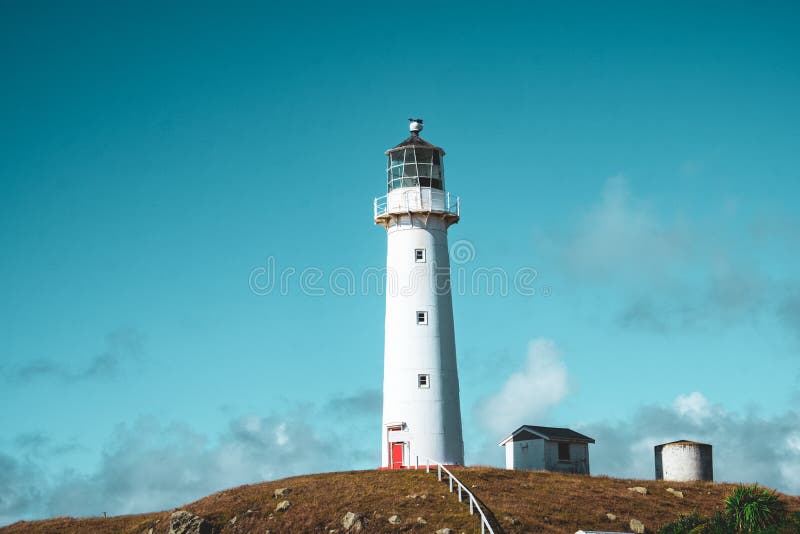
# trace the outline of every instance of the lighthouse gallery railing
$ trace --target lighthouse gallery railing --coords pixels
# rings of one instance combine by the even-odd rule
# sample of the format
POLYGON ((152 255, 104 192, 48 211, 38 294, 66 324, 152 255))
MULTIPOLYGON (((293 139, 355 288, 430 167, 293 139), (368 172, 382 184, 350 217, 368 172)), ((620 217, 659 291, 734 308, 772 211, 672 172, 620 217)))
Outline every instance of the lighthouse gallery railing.
POLYGON ((429 188, 409 188, 394 191, 386 195, 380 196, 374 199, 374 217, 376 218, 392 213, 399 213, 424 211, 454 214, 460 217, 460 198, 447 192, 429 188))
MULTIPOLYGON (((483 510, 475 497, 469 489, 450 472, 445 466, 438 462, 427 458, 426 467, 426 472, 429 473, 432 465, 436 465, 438 480, 443 481, 443 472, 448 476, 450 493, 454 492, 454 482, 457 488, 459 502, 463 502, 463 493, 469 497, 470 515, 474 515, 476 509, 481 519, 481 534, 495 534, 483 510)), ((417 468, 419 462, 417 458, 417 468)))

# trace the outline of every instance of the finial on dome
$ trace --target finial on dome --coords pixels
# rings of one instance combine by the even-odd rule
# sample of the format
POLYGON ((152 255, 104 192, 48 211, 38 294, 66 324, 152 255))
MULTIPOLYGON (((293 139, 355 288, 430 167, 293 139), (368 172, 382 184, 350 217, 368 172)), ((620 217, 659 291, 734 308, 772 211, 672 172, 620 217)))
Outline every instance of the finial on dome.
POLYGON ((411 118, 407 119, 410 121, 409 129, 413 135, 418 135, 423 128, 423 120, 418 118, 411 118))

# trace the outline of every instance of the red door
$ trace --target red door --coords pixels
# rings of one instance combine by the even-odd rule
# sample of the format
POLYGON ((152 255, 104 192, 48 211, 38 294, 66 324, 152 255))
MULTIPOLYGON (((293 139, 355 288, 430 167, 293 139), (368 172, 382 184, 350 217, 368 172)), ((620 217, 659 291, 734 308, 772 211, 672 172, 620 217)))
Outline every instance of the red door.
POLYGON ((403 442, 392 442, 391 445, 391 469, 401 469, 403 466, 403 442))

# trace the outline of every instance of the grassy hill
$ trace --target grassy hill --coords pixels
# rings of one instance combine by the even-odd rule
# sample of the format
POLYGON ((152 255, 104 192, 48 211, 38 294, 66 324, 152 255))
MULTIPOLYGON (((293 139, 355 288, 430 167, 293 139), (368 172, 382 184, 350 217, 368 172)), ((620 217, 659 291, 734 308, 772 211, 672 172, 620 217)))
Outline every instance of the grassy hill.
MULTIPOLYGON (((358 471, 309 475, 238 487, 216 493, 180 508, 206 519, 222 533, 250 533, 343 532, 341 521, 346 512, 361 514, 367 519, 366 532, 432 532, 445 527, 464 533, 480 532, 479 523, 436 476, 422 471, 358 471), (276 500, 272 495, 277 488, 290 488, 291 494, 276 500), (285 511, 276 511, 276 504, 286 498, 292 505, 285 511), (390 524, 387 519, 393 515, 400 516, 400 524, 390 524), (417 522, 421 516, 427 523, 417 522)), ((695 511, 704 516, 722 509, 724 499, 735 486, 730 484, 700 482, 674 483, 505 470, 485 467, 455 468, 454 473, 488 508, 506 533, 536 532, 573 534, 577 529, 626 531, 631 518, 639 519, 651 533, 678 515, 695 511), (646 495, 628 490, 633 486, 644 486, 648 491, 646 495), (682 491, 682 498, 666 489, 682 491), (608 518, 609 513, 617 517, 613 521, 608 518)), ((63 518, 17 523, 0 529, 3 534, 30 533, 115 533, 148 534, 168 534, 171 511, 105 518, 63 518)), ((783 496, 791 511, 800 511, 800 497, 783 496)))

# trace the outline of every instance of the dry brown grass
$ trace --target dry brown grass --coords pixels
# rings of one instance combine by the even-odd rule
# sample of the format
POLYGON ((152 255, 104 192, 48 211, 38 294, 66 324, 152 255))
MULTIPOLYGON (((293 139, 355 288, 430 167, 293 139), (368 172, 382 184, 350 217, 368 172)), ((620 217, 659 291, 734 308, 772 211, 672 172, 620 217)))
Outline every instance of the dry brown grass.
MULTIPOLYGON (((480 532, 478 522, 437 477, 422 471, 357 471, 310 475, 238 487, 219 492, 180 508, 208 519, 224 534, 262 532, 284 533, 341 531, 341 518, 350 510, 368 518, 367 532, 433 532, 444 527, 467 533, 480 532), (285 512, 275 512, 274 489, 288 486, 293 491, 287 498, 293 505, 285 512), (390 525, 387 518, 394 514, 401 515, 402 525, 390 525), (415 522, 419 515, 429 521, 424 526, 415 522)), ((666 483, 538 472, 513 472, 494 468, 457 468, 454 473, 490 508, 506 532, 574 533, 578 528, 597 530, 625 530, 631 518, 638 518, 652 531, 683 513, 697 512, 706 516, 719 509, 733 485, 712 483, 666 483), (641 495, 626 490, 635 485, 647 486, 649 495, 641 495), (683 491, 683 500, 665 491, 667 486, 683 491), (612 523, 605 517, 609 511, 619 518, 612 523), (517 519, 520 524, 512 525, 506 517, 517 519)), ((170 511, 105 518, 58 518, 42 521, 22 522, 0 529, 3 534, 30 533, 115 533, 146 534, 151 527, 155 534, 168 533, 170 511)), ((786 497, 790 510, 800 510, 800 497, 786 497)))
MULTIPOLYGON (((631 518, 639 519, 650 532, 656 532, 661 526, 674 520, 680 514, 695 512, 705 516, 723 509, 723 501, 736 485, 710 482, 693 482, 685 483, 583 476, 543 472, 509 471, 485 467, 475 467, 455 470, 454 475, 473 490, 490 508, 508 534, 525 532, 571 534, 578 530, 627 531, 631 518), (648 489, 647 495, 631 492, 628 487, 642 486, 648 489), (667 487, 683 492, 683 499, 666 491, 667 487), (617 519, 611 522, 606 516, 607 512, 616 515, 617 519), (506 518, 514 518, 520 522, 515 526, 506 518)), ((783 496, 790 510, 800 510, 800 497, 783 496)))

